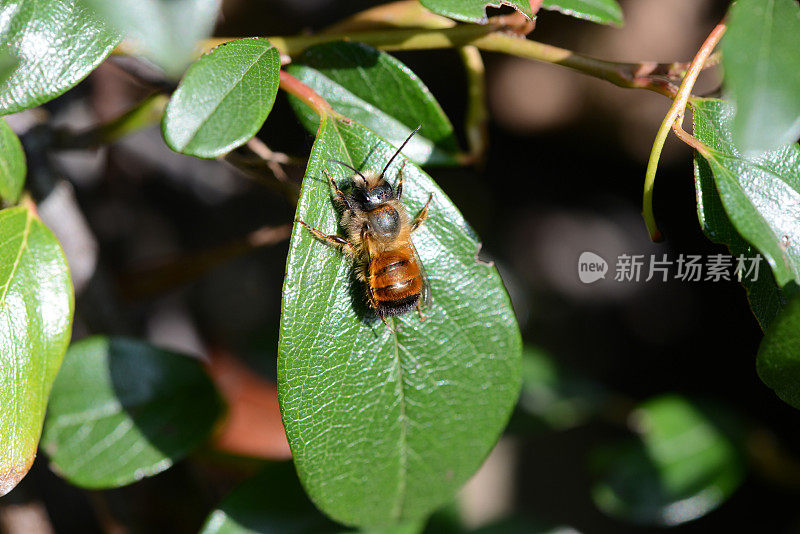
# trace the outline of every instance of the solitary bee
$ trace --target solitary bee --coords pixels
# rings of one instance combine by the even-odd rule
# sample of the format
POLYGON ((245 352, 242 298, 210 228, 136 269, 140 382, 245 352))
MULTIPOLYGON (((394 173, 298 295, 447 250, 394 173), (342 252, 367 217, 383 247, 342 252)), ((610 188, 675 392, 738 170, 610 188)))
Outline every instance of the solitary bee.
POLYGON ((354 172, 352 189, 345 195, 327 171, 323 170, 332 187, 336 203, 342 212, 341 225, 346 231, 347 239, 337 235, 328 235, 300 220, 297 221, 324 243, 336 248, 355 262, 357 278, 366 284, 368 303, 388 327, 386 316, 401 315, 416 307, 422 320, 422 304, 429 301, 430 289, 425 278, 422 264, 411 240, 411 235, 426 219, 433 194, 431 193, 426 204, 412 222, 402 203, 403 175, 404 161, 398 173, 398 182, 395 190, 385 179, 384 175, 393 161, 421 126, 418 126, 392 156, 380 174, 370 171, 362 172, 344 162, 333 160, 354 172))

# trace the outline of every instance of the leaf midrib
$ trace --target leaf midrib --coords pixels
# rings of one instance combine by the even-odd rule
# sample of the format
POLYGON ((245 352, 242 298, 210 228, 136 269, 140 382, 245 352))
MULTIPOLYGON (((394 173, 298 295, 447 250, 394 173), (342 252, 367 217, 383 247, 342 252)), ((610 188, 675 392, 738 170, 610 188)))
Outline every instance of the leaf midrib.
POLYGON ((391 336, 394 342, 394 363, 396 371, 397 381, 396 392, 400 400, 400 413, 399 418, 400 422, 399 451, 399 467, 397 497, 392 513, 394 519, 399 520, 402 515, 407 487, 408 465, 408 422, 406 412, 406 398, 402 366, 400 361, 399 348, 399 343, 396 331, 396 321, 392 320, 392 329, 391 336))
MULTIPOLYGON (((403 371, 399 353, 399 342, 396 330, 396 321, 392 318, 390 335, 393 341, 394 354, 393 363, 396 371, 397 385, 394 390, 399 398, 400 416, 400 435, 398 440, 399 458, 397 493, 391 514, 395 520, 399 520, 402 516, 407 487, 408 465, 408 424, 406 412, 406 400, 403 371)), ((339 129, 335 119, 328 117, 322 117, 320 127, 320 131, 323 127, 323 121, 332 121, 327 125, 333 129, 342 150, 350 163, 354 163, 353 157, 339 129)))
POLYGON ((9 288, 16 275, 22 256, 28 245, 28 240, 32 224, 32 217, 30 211, 23 208, 23 210, 26 215, 26 220, 25 227, 22 233, 22 241, 20 244, 18 252, 9 274, 8 279, 4 285, 2 296, 0 296, 0 306, 4 303, 8 293, 9 288))

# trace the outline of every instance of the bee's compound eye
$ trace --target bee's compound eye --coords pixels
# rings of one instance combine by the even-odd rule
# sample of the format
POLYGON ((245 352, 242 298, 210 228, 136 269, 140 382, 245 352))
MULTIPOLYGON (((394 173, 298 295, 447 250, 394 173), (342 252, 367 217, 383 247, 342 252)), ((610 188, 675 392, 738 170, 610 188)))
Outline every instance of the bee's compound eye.
POLYGON ((390 185, 386 182, 382 182, 371 190, 371 192, 377 200, 384 200, 389 198, 393 195, 393 191, 390 185))
POLYGON ((386 238, 390 238, 394 237, 398 234, 400 225, 400 217, 398 212, 390 206, 384 206, 368 213, 369 222, 374 232, 381 237, 386 238))

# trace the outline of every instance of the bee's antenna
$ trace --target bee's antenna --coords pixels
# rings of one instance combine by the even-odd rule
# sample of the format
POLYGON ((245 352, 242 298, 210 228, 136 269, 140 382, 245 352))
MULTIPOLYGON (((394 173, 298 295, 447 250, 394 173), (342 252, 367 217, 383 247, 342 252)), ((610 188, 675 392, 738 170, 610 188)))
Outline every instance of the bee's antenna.
POLYGON ((366 180, 365 176, 358 170, 356 169, 352 166, 344 162, 334 159, 329 159, 330 162, 337 163, 351 170, 357 174, 365 180, 366 180))
POLYGON ((382 177, 391 164, 395 158, 402 150, 411 139, 420 129, 422 126, 421 124, 414 129, 401 145, 398 149, 393 155, 382 171, 380 175, 382 177))

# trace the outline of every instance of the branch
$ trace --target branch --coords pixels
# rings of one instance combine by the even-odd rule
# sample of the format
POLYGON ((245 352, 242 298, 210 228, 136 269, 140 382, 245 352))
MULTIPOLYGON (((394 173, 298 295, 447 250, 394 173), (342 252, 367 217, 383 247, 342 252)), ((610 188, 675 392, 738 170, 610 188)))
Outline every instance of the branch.
MULTIPOLYGON (((474 46, 485 51, 497 52, 563 66, 626 88, 647 89, 672 98, 676 92, 676 83, 685 67, 686 63, 626 62, 608 61, 577 53, 573 51, 518 37, 525 30, 517 26, 519 18, 513 17, 494 17, 485 25, 460 24, 452 27, 438 28, 411 28, 372 30, 321 34, 309 36, 267 37, 283 54, 294 57, 313 45, 342 40, 361 42, 385 51, 401 51, 460 48, 464 46, 474 46)), ((206 41, 202 47, 209 50, 233 38, 214 38, 206 41)))
POLYGON ((654 182, 661 153, 670 129, 674 128, 678 137, 695 148, 702 154, 707 154, 708 150, 704 145, 683 130, 681 126, 688 101, 695 83, 707 60, 718 43, 726 29, 725 23, 720 23, 710 33, 693 60, 675 96, 673 103, 659 129, 656 136, 648 164, 644 186, 642 214, 652 241, 659 241, 663 238, 657 227, 653 211, 653 196, 654 182))
POLYGON ((244 237, 223 245, 207 250, 187 255, 172 261, 166 261, 159 264, 127 273, 120 278, 120 286, 125 297, 132 299, 144 298, 164 292, 195 280, 222 263, 246 254, 255 249, 280 243, 288 238, 292 228, 290 224, 276 227, 266 226, 252 232, 244 237))
POLYGON ((298 185, 289 177, 283 167, 285 165, 291 165, 304 166, 306 161, 273 151, 255 136, 242 147, 219 158, 221 162, 227 163, 246 176, 281 193, 292 205, 296 205, 299 197, 298 185))
POLYGON ((471 163, 481 163, 488 148, 488 112, 486 106, 486 96, 485 67, 479 50, 473 46, 468 46, 458 49, 467 74, 468 100, 464 126, 469 152, 468 156, 471 163))
POLYGON ((142 101, 122 115, 106 123, 102 123, 82 132, 76 133, 68 129, 57 130, 54 134, 54 146, 59 149, 79 149, 94 148, 100 145, 112 143, 125 136, 160 122, 169 99, 165 94, 155 94, 142 101))
POLYGON ((280 88, 296 97, 315 111, 315 113, 321 117, 329 114, 339 116, 338 112, 334 111, 327 101, 312 89, 286 71, 280 70, 280 88))

